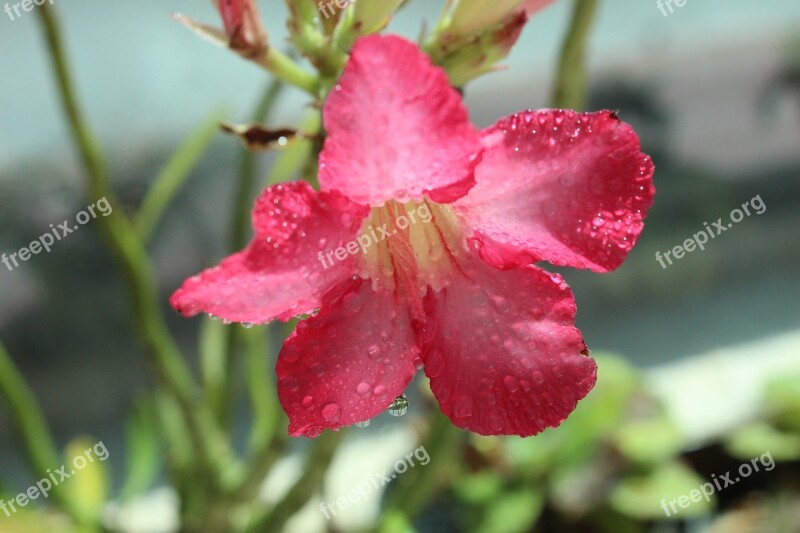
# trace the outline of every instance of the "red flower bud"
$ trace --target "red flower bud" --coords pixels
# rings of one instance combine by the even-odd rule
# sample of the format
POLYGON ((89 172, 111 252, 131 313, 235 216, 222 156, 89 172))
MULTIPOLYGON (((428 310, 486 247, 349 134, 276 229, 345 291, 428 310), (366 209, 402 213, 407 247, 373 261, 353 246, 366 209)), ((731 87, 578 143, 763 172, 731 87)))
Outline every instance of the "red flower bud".
POLYGON ((229 46, 238 52, 248 55, 259 55, 267 49, 267 37, 261 21, 255 0, 217 0, 217 6, 220 12, 229 41, 229 46))

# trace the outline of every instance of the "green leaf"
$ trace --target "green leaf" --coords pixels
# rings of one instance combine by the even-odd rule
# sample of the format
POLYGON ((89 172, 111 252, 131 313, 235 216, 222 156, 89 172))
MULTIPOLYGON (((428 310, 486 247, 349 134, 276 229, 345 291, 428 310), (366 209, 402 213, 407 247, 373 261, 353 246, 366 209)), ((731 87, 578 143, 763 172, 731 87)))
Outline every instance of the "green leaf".
POLYGON ((647 464, 653 464, 663 462, 679 453, 683 444, 683 440, 676 426, 664 416, 652 419, 631 421, 622 426, 615 434, 614 441, 620 452, 629 459, 635 462, 647 464))
POLYGON ((503 487, 502 481, 499 475, 491 471, 484 471, 474 474, 468 475, 464 475, 459 479, 454 488, 454 492, 459 499, 468 504, 473 505, 484 504, 502 492, 503 487))
POLYGON ((136 406, 134 411, 125 424, 125 430, 127 450, 126 465, 126 478, 120 494, 122 501, 127 500, 147 490, 152 484, 159 472, 162 462, 159 450, 159 440, 156 428, 156 424, 150 412, 151 405, 144 401, 139 401, 136 406))
POLYGON ((475 530, 481 533, 519 533, 530 531, 533 525, 537 520, 544 506, 545 500, 541 492, 528 488, 502 495, 489 506, 482 522, 475 530))
POLYGON ((408 516, 401 512, 396 510, 390 510, 388 515, 384 518, 380 529, 380 533, 415 533, 415 530, 408 516))
POLYGON ((725 444, 726 450, 732 455, 743 460, 748 460, 769 452, 774 459, 780 461, 800 460, 800 433, 786 432, 777 429, 766 423, 758 422, 743 427, 735 431, 727 440, 725 444))
POLYGON ((222 114, 220 110, 213 111, 172 156, 155 180, 146 195, 134 222, 137 230, 143 241, 147 241, 172 199, 187 179, 190 172, 196 165, 211 143, 217 133, 222 114))
POLYGON ((609 435, 622 424, 629 405, 636 393, 640 391, 640 377, 624 359, 611 355, 600 355, 595 357, 600 378, 595 387, 578 405, 576 409, 564 423, 556 429, 548 429, 534 439, 507 439, 505 443, 508 459, 516 466, 523 468, 530 474, 541 474, 551 471, 556 464, 561 471, 579 467, 594 455, 599 440, 609 435))
POLYGON ((785 377, 772 382, 768 385, 765 392, 764 405, 767 412, 778 424, 796 429, 800 432, 800 375, 795 374, 791 376, 785 377))
POLYGON ((610 501, 612 508, 621 513, 641 520, 660 519, 673 519, 678 520, 703 516, 711 512, 714 496, 708 489, 709 482, 703 479, 687 466, 677 462, 671 462, 659 467, 645 475, 623 479, 611 492, 610 501), (706 500, 699 488, 707 483, 706 490, 710 495, 706 500), (674 503, 675 512, 670 506, 674 503))
POLYGON ((82 516, 96 518, 100 516, 109 492, 109 471, 104 462, 108 457, 108 451, 102 442, 97 442, 86 437, 79 437, 67 444, 65 451, 65 472, 72 475, 64 483, 65 488, 69 493, 74 504, 82 516))

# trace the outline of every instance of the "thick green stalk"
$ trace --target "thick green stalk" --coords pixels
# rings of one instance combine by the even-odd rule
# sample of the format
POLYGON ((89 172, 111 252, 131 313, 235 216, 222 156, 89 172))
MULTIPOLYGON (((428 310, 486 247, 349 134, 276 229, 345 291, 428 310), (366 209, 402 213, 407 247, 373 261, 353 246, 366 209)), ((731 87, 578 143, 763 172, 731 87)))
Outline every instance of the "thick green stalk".
MULTIPOLYGON (((234 400, 236 350, 242 344, 240 335, 242 331, 239 327, 226 325, 216 321, 204 320, 201 329, 201 337, 200 350, 203 385, 216 418, 223 427, 228 427, 234 400)), ((234 252, 239 251, 246 245, 257 170, 256 163, 256 154, 247 148, 242 148, 235 195, 231 215, 231 229, 229 251, 234 252)), ((280 80, 274 79, 266 89, 251 119, 252 123, 261 124, 267 121, 284 85, 280 80)))
MULTIPOLYGON (((198 402, 193 379, 174 340, 166 327, 158 299, 157 286, 144 245, 129 219, 117 207, 109 215, 97 219, 102 233, 118 260, 124 275, 131 301, 132 315, 150 357, 149 362, 161 384, 177 401, 191 431, 192 441, 204 466, 219 465, 230 456, 230 452, 207 407, 198 402)), ((111 189, 102 154, 79 109, 61 43, 60 31, 51 7, 46 4, 37 10, 44 31, 51 61, 66 116, 86 171, 91 199, 105 197, 113 207, 120 205, 111 189)))
POLYGON ((561 50, 552 105, 556 108, 583 110, 586 103, 587 86, 585 58, 586 45, 589 33, 597 8, 598 0, 575 0, 574 8, 569 29, 561 50))

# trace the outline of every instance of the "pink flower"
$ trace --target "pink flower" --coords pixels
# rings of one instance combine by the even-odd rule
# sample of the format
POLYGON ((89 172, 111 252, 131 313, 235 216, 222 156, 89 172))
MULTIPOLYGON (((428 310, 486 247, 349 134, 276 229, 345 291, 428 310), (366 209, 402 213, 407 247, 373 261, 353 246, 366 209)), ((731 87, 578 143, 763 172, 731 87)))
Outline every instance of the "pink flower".
POLYGON ((654 168, 631 127, 609 112, 583 114, 560 110, 525 111, 503 119, 481 132, 471 126, 459 94, 448 85, 446 76, 411 42, 396 36, 368 36, 357 41, 341 80, 325 102, 323 118, 328 136, 319 160, 321 193, 302 181, 266 188, 256 203, 253 219, 256 235, 249 247, 188 281, 171 297, 172 306, 189 317, 202 311, 233 321, 260 323, 319 311, 300 323, 281 349, 277 364, 279 398, 290 419, 289 434, 311 436, 376 417, 404 390, 421 367, 443 412, 458 426, 482 434, 532 435, 562 422, 596 383, 596 366, 574 324, 575 300, 563 278, 532 265, 539 260, 606 273, 618 267, 637 240, 654 193, 651 178, 654 168))

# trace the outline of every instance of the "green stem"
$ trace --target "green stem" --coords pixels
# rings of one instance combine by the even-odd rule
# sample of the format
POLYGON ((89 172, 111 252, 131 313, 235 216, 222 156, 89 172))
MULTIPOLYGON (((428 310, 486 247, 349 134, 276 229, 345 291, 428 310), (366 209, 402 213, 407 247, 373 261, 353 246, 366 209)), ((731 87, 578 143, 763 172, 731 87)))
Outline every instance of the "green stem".
POLYGON ((247 384, 253 411, 253 422, 248 447, 252 456, 242 478, 232 486, 229 497, 233 502, 242 502, 250 500, 257 492, 267 474, 286 449, 288 438, 286 431, 278 428, 279 424, 283 417, 274 382, 271 378, 271 370, 267 364, 270 360, 267 356, 267 328, 259 327, 242 333, 246 351, 247 384))
POLYGON ((437 468, 419 467, 409 471, 397 480, 397 485, 392 488, 387 495, 382 516, 382 520, 377 529, 382 532, 391 531, 390 522, 400 515, 413 519, 433 500, 441 488, 442 473, 447 473, 450 468, 457 463, 459 457, 456 452, 462 433, 449 419, 438 411, 434 411, 431 416, 433 417, 427 436, 423 441, 422 445, 433 461, 437 463, 437 468))
POLYGON ((330 432, 318 437, 309 455, 305 471, 278 503, 268 512, 257 512, 248 525, 247 532, 281 531, 288 520, 307 503, 312 495, 322 484, 335 452, 343 438, 345 429, 336 433, 330 432))
MULTIPOLYGON (((256 179, 256 155, 253 151, 243 148, 238 174, 238 185, 232 213, 233 221, 231 233, 231 251, 238 251, 246 245, 246 237, 250 224, 250 216, 253 190, 256 179)), ((252 122, 257 124, 266 122, 284 86, 279 80, 275 79, 269 84, 252 117, 252 122)))
MULTIPOLYGON (((235 394, 235 364, 237 347, 241 345, 241 329, 236 326, 227 326, 216 321, 204 320, 201 330, 201 367, 204 387, 217 420, 224 427, 228 428, 235 394)), ((242 148, 242 155, 240 160, 236 190, 231 215, 230 251, 234 252, 244 248, 247 240, 254 186, 256 181, 256 155, 246 148, 242 148)), ((257 124, 266 122, 285 84, 274 78, 266 89, 250 121, 257 124)))
POLYGON ((590 29, 597 9, 598 0, 575 0, 574 8, 568 32, 562 47, 556 79, 556 86, 553 98, 553 107, 580 110, 584 109, 586 101, 587 86, 585 62, 586 45, 590 29))
POLYGON ((204 121, 170 158, 166 165, 156 178, 143 200, 135 219, 134 224, 142 239, 146 243, 172 200, 188 177, 190 172, 211 143, 218 132, 221 115, 221 111, 214 111, 204 121))
MULTIPOLYGON (((282 413, 274 381, 272 377, 272 370, 269 365, 270 360, 268 347, 269 335, 269 327, 259 327, 252 330, 243 332, 241 336, 245 343, 245 350, 248 392, 251 399, 254 420, 248 446, 252 453, 263 450, 270 445, 271 441, 281 441, 278 449, 282 450, 286 440, 277 436, 285 437, 285 431, 278 431, 278 426, 282 413)), ((264 470, 264 476, 269 468, 264 470)))
MULTIPOLYGON (((176 399, 191 431, 193 444, 204 465, 208 467, 213 464, 220 465, 230 454, 226 441, 217 428, 207 406, 197 401, 194 381, 174 340, 167 329, 159 304, 157 286, 144 245, 129 218, 116 208, 107 216, 97 219, 102 233, 118 259, 126 281, 131 301, 132 314, 146 348, 150 364, 163 387, 176 399)), ((45 5, 37 10, 44 32, 63 107, 86 171, 91 199, 105 197, 113 207, 121 205, 111 191, 103 157, 94 138, 82 117, 67 66, 58 25, 49 5, 45 5)))
MULTIPOLYGON (((0 344, 0 396, 7 406, 12 421, 16 428, 32 470, 36 475, 46 478, 48 469, 55 470, 63 463, 40 406, 35 396, 26 384, 24 378, 16 367, 2 344, 0 344)), ((50 494, 56 500, 75 522, 84 527, 91 527, 92 518, 85 516, 66 491, 57 486, 50 494)))
POLYGON ((257 61, 261 66, 270 72, 278 79, 300 88, 313 96, 316 96, 319 88, 319 78, 305 70, 301 67, 287 55, 274 47, 269 47, 265 55, 257 61))

